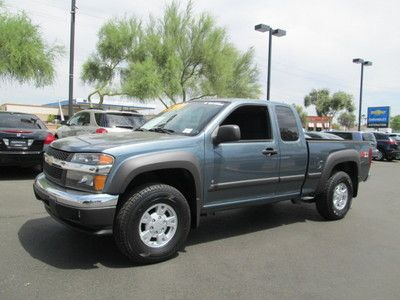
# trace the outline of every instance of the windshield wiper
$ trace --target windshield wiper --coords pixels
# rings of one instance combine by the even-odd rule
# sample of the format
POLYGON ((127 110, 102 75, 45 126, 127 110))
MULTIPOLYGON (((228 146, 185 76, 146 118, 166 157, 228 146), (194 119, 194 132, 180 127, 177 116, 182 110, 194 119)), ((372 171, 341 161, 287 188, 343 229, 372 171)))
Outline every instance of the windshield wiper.
POLYGON ((164 133, 171 134, 175 133, 175 131, 170 129, 168 129, 161 127, 155 127, 147 130, 150 131, 164 133))
POLYGON ((149 131, 147 129, 141 128, 138 128, 134 129, 134 131, 149 131))

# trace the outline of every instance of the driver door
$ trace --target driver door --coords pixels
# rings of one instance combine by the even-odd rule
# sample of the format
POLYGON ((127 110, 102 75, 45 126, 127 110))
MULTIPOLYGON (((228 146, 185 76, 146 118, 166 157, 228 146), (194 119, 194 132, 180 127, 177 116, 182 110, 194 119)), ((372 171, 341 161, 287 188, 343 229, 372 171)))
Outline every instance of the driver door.
POLYGON ((207 143, 206 168, 205 182, 207 187, 205 208, 228 206, 232 204, 236 205, 241 202, 243 203, 257 201, 274 197, 276 192, 279 180, 279 157, 277 141, 273 137, 269 113, 266 105, 245 105, 235 109, 220 125, 238 125, 241 131, 241 138, 239 141, 222 143, 215 145, 212 143, 207 143))

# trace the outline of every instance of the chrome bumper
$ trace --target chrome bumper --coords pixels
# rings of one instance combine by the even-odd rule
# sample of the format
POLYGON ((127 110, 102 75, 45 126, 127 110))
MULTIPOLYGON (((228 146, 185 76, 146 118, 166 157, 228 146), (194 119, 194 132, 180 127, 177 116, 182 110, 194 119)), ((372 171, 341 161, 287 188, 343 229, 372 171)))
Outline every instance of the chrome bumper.
POLYGON ((101 194, 97 194, 77 191, 69 189, 66 189, 55 184, 46 179, 45 175, 42 173, 36 177, 34 184, 34 189, 37 196, 40 200, 50 199, 58 204, 74 208, 85 209, 108 208, 116 207, 119 195, 101 194))

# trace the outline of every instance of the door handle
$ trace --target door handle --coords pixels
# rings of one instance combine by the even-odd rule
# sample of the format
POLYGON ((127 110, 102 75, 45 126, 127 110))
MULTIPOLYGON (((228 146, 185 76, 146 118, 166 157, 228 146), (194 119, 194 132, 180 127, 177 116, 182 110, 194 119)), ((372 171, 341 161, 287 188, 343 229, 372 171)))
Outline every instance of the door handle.
POLYGON ((263 150, 262 153, 263 155, 270 156, 278 154, 278 151, 272 148, 267 148, 263 150))

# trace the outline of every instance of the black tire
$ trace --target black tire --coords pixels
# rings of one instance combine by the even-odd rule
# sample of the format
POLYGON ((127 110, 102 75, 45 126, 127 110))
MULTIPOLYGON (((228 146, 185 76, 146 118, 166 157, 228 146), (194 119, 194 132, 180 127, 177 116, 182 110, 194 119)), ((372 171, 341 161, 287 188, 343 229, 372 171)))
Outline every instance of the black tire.
POLYGON ((383 161, 385 158, 385 153, 380 149, 378 149, 379 153, 377 158, 376 159, 380 161, 383 161))
POLYGON ((387 155, 386 158, 387 161, 392 162, 394 159, 394 157, 390 155, 387 155))
POLYGON ((115 219, 113 232, 116 243, 121 252, 127 256, 131 261, 142 264, 154 263, 166 260, 175 255, 184 245, 190 229, 191 220, 190 219, 190 209, 187 201, 180 191, 171 186, 163 184, 150 184, 142 187, 132 192, 118 212, 115 219), (163 203, 169 205, 176 213, 178 224, 175 233, 171 239, 166 245, 158 248, 151 247, 145 244, 140 237, 139 231, 140 219, 147 210, 158 203, 163 203))
POLYGON ((348 174, 344 172, 340 171, 333 174, 326 182, 324 191, 316 198, 316 206, 317 210, 322 217, 328 220, 336 220, 344 218, 350 208, 353 194, 353 188, 351 180, 348 174), (341 209, 337 209, 334 204, 333 197, 335 189, 340 183, 344 183, 347 187, 347 193, 348 193, 346 205, 341 209))

